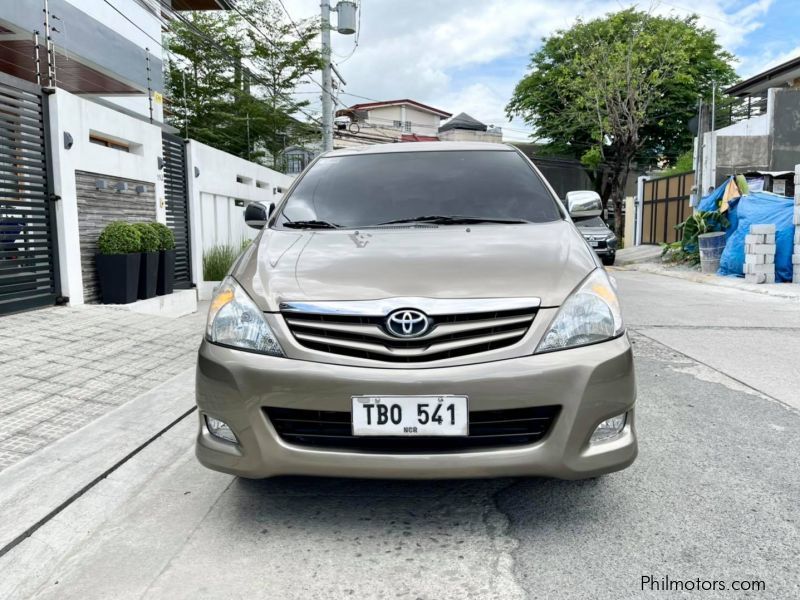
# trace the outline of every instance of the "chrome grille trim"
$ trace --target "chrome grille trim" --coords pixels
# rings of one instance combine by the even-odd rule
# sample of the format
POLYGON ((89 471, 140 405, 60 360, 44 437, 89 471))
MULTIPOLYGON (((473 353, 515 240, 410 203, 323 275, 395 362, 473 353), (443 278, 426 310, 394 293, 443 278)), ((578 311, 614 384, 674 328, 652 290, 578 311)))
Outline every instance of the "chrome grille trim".
POLYGON ((427 362, 491 351, 515 344, 524 338, 534 319, 539 306, 539 298, 455 300, 404 298, 392 298, 379 301, 351 302, 283 303, 285 323, 297 342, 304 347, 321 352, 387 362, 427 362), (404 338, 392 335, 386 328, 386 316, 400 307, 425 311, 433 323, 428 333, 412 338, 404 338), (301 313, 301 307, 310 309, 301 313))
MULTIPOLYGON (((435 341, 428 346, 420 348, 394 348, 383 345, 320 337, 295 332, 296 339, 303 341, 309 341, 344 348, 349 348, 388 356, 409 357, 424 357, 432 354, 450 351, 476 345, 475 338, 436 344, 435 341)), ((511 338, 519 338, 526 332, 527 328, 523 328, 500 334, 482 336, 479 342, 487 344, 511 338)))
MULTIPOLYGON (((387 334, 379 325, 371 323, 361 324, 357 323, 351 324, 294 319, 287 315, 286 322, 291 327, 301 327, 362 335, 379 340, 398 341, 397 337, 387 334)), ((438 325, 429 333, 418 339, 430 340, 448 335, 476 330, 515 324, 524 324, 526 329, 532 320, 532 316, 524 315, 523 316, 502 318, 491 320, 478 320, 461 323, 444 324, 438 325)))
POLYGON ((541 300, 535 297, 458 299, 447 299, 416 297, 396 297, 377 300, 349 301, 293 302, 280 302, 280 312, 285 313, 298 313, 328 315, 366 316, 383 317, 395 310, 403 308, 413 308, 423 311, 429 316, 509 311, 531 308, 539 308, 541 300))

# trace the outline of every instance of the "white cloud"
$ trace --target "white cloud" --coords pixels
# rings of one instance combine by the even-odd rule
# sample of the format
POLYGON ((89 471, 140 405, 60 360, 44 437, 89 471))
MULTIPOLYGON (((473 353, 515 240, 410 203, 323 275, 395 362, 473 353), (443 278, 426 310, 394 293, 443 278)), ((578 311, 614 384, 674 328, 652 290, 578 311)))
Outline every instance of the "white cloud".
MULTIPOLYGON (((528 130, 525 125, 516 121, 510 124, 504 122, 505 107, 516 83, 524 74, 528 55, 540 45, 541 38, 571 25, 577 17, 588 20, 630 4, 616 0, 576 0, 568 2, 547 0, 404 0, 362 0, 360 43, 354 55, 339 66, 347 83, 345 92, 376 99, 412 98, 455 114, 464 111, 485 122, 505 126, 508 138, 525 139, 527 134, 511 129, 528 130)), ((730 0, 655 0, 637 3, 640 8, 659 14, 685 15, 697 11, 700 24, 716 31, 723 46, 734 52, 743 45, 746 34, 761 27, 772 0, 755 0, 744 4, 730 0)), ((284 0, 294 19, 316 16, 319 10, 318 0, 284 0)), ((334 62, 349 54, 353 46, 353 38, 333 32, 334 62)), ((341 99, 346 105, 364 100, 342 94, 341 99)), ((320 104, 315 94, 308 94, 315 106, 320 104)))
POLYGON ((738 72, 744 80, 756 74, 774 67, 800 56, 800 46, 796 46, 788 51, 782 51, 767 47, 760 52, 740 61, 738 68, 738 72))

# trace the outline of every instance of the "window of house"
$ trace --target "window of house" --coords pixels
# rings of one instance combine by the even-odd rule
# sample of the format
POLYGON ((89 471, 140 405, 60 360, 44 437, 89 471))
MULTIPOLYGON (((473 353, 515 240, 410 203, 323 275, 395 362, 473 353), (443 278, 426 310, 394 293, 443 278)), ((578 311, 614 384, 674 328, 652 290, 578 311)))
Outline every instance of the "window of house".
POLYGON ((297 154, 287 156, 287 173, 292 174, 296 174, 301 173, 305 166, 304 156, 297 154))
POLYGON ((130 152, 130 145, 124 142, 110 139, 90 132, 89 141, 91 143, 126 152, 130 152))

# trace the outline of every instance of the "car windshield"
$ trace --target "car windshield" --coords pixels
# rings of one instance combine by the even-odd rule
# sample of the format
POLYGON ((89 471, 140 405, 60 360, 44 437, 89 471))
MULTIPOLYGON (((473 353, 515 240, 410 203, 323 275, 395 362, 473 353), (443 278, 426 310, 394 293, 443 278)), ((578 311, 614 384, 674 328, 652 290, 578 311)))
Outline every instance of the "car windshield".
POLYGON ((541 179, 515 151, 458 150, 454 151, 420 151, 323 157, 304 175, 286 202, 277 223, 294 228, 323 228, 322 222, 333 228, 368 227, 391 223, 415 222, 448 225, 485 222, 538 223, 559 220, 562 216, 553 197, 541 179))

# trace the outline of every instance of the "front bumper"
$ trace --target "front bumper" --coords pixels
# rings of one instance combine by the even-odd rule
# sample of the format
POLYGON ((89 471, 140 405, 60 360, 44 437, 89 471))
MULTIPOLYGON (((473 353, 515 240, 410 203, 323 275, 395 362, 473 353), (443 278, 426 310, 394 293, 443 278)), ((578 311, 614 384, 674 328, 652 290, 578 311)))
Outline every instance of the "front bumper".
POLYGON ((196 451, 199 462, 210 468, 250 478, 290 475, 343 476, 373 478, 454 478, 519 476, 544 476, 568 479, 592 477, 628 467, 638 455, 634 421, 635 379, 631 348, 626 335, 613 340, 581 348, 519 358, 451 367, 407 369, 354 367, 272 357, 220 347, 204 341, 199 352, 196 383, 199 424, 196 451), (543 440, 524 446, 423 454, 386 453, 321 449, 289 444, 281 439, 266 416, 262 407, 276 407, 350 412, 352 395, 468 395, 471 411, 519 408, 559 404, 562 410, 543 440), (590 435, 601 421, 627 411, 627 423, 619 436, 590 446, 590 435), (205 414, 228 422, 241 443, 236 445, 214 438, 205 427, 205 414))

